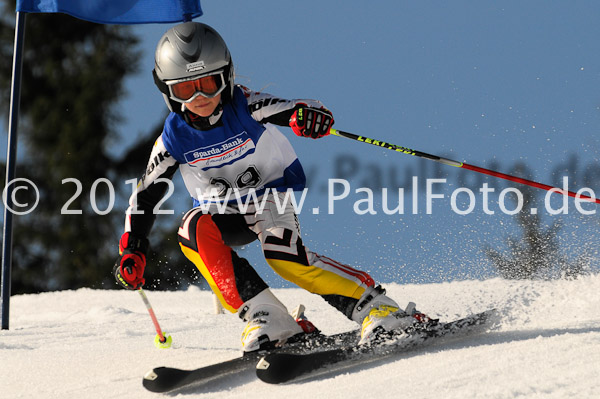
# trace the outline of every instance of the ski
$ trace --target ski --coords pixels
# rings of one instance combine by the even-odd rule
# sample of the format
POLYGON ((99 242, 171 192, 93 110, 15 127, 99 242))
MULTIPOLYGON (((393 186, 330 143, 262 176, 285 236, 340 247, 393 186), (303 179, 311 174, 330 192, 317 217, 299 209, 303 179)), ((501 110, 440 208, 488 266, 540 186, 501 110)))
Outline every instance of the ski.
POLYGON ((456 337, 479 331, 495 313, 493 309, 485 312, 474 314, 461 319, 449 322, 436 324, 433 328, 424 330, 415 330, 410 333, 406 333, 368 345, 343 345, 333 349, 307 353, 292 353, 283 351, 268 354, 261 359, 256 366, 256 373, 259 379, 265 382, 275 384, 289 382, 322 374, 341 370, 358 365, 366 364, 406 352, 413 348, 421 346, 426 343, 431 343, 442 337, 456 337))
POLYGON ((221 382, 233 377, 238 378, 240 373, 253 370, 257 362, 267 353, 275 353, 284 350, 288 353, 309 353, 316 350, 326 350, 336 347, 353 345, 358 341, 360 333, 358 329, 333 335, 313 334, 308 334, 293 342, 287 344, 281 348, 274 348, 269 350, 247 353, 239 357, 191 370, 186 370, 170 367, 158 367, 147 372, 143 378, 143 387, 152 392, 163 393, 186 388, 194 389, 196 392, 208 383, 221 382))

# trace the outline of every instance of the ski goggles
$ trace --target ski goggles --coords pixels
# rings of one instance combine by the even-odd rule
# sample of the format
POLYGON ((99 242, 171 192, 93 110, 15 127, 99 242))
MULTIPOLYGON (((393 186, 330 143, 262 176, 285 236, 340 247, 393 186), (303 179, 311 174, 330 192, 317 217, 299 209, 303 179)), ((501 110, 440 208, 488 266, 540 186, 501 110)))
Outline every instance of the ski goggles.
POLYGON ((206 98, 213 98, 220 94, 225 89, 226 83, 223 75, 223 71, 217 71, 217 72, 207 75, 168 82, 166 82, 169 90, 170 98, 176 101, 186 103, 190 102, 200 95, 206 98))

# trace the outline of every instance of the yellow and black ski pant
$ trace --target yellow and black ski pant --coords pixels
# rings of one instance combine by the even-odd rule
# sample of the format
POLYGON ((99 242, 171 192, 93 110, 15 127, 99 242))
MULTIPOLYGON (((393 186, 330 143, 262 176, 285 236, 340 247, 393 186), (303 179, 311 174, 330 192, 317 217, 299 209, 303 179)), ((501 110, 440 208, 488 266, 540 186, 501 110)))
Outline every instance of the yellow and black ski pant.
POLYGON ((267 285, 247 260, 238 256, 233 248, 246 244, 259 239, 265 259, 275 272, 285 279, 310 292, 320 295, 328 302, 350 318, 356 303, 367 287, 375 284, 369 274, 322 255, 310 251, 302 242, 298 220, 291 205, 282 210, 275 206, 275 201, 267 200, 264 209, 258 210, 254 207, 249 207, 242 215, 236 207, 228 207, 226 213, 210 213, 200 207, 191 209, 184 217, 178 232, 179 243, 184 254, 197 267, 225 308, 235 313, 244 303, 265 289, 267 285))

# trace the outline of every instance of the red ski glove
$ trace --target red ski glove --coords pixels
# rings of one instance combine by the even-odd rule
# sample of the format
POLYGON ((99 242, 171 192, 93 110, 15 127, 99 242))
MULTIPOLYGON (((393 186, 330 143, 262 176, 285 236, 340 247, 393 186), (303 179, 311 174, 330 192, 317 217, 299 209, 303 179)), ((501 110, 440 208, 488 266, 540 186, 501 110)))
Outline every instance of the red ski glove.
POLYGON ((117 261, 114 268, 114 275, 118 284, 125 288, 134 290, 140 288, 145 282, 143 276, 146 263, 146 258, 145 254, 148 248, 148 239, 135 237, 127 232, 123 234, 119 243, 119 252, 121 256, 117 261))
POLYGON ((332 114, 330 111, 324 108, 318 109, 305 106, 301 106, 292 115, 289 122, 290 126, 296 135, 316 139, 328 135, 334 121, 332 114))

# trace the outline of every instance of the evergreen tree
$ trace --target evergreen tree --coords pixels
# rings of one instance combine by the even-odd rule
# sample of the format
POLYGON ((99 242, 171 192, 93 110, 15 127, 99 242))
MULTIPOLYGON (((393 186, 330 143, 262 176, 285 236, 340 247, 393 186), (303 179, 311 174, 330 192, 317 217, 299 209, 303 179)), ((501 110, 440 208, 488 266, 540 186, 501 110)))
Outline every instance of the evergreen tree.
MULTIPOLYGON (((123 78, 137 70, 138 52, 136 48, 137 41, 127 27, 89 23, 61 14, 28 14, 27 19, 24 48, 19 133, 19 150, 17 176, 31 179, 40 190, 40 202, 35 211, 26 216, 15 216, 13 260, 13 293, 94 286, 111 275, 107 270, 115 256, 115 213, 102 215, 92 209, 90 193, 94 183, 98 182, 93 197, 98 209, 103 210, 109 206, 110 194, 108 181, 99 179, 115 179, 114 164, 107 142, 114 134, 120 118, 116 105, 123 92, 123 78), (65 211, 80 211, 82 214, 65 214, 65 211), (74 181, 80 182, 81 193, 77 196, 78 186, 74 181), (71 178, 74 182, 62 182, 71 178)), ((10 19, 14 14, 5 11, 1 27, 2 51, 0 66, 3 72, 0 87, 2 94, 2 108, 6 110, 11 71, 14 21, 10 19)), ((5 1, 5 9, 15 10, 12 2, 5 1)))
MULTIPOLYGON (((90 23, 62 14, 28 14, 25 35, 19 131, 19 147, 17 176, 33 180, 40 192, 40 202, 35 211, 26 216, 14 216, 12 294, 84 287, 115 287, 112 268, 118 253, 118 243, 124 220, 125 201, 132 191, 123 181, 142 176, 152 144, 163 127, 159 125, 119 160, 112 154, 110 143, 114 143, 122 116, 117 104, 124 93, 124 79, 137 71, 140 53, 138 42, 130 27, 90 23), (111 213, 103 215, 93 209, 92 198, 98 210, 110 209, 110 185, 113 189, 116 202, 111 213), (65 211, 81 211, 77 214, 65 214, 65 211)), ((198 274, 181 253, 176 238, 178 222, 175 218, 159 225, 153 235, 146 276, 146 286, 156 288, 178 288, 198 279, 198 274)), ((0 22, 0 107, 7 116, 14 40, 14 1, 4 0, 4 12, 0 22)))
MULTIPOLYGON (((540 190, 529 186, 519 185, 518 188, 523 197, 523 207, 520 212, 515 215, 516 220, 522 232, 521 236, 507 236, 507 243, 508 251, 503 253, 490 247, 485 247, 485 252, 492 262, 501 277, 508 279, 521 279, 546 278, 558 276, 574 277, 584 272, 587 267, 587 261, 582 257, 572 262, 560 252, 559 235, 562 224, 559 218, 547 228, 543 227, 539 211, 532 212, 532 209, 541 210, 539 198, 540 190)), ((523 164, 517 164, 512 174, 530 179, 530 173, 523 164)))

